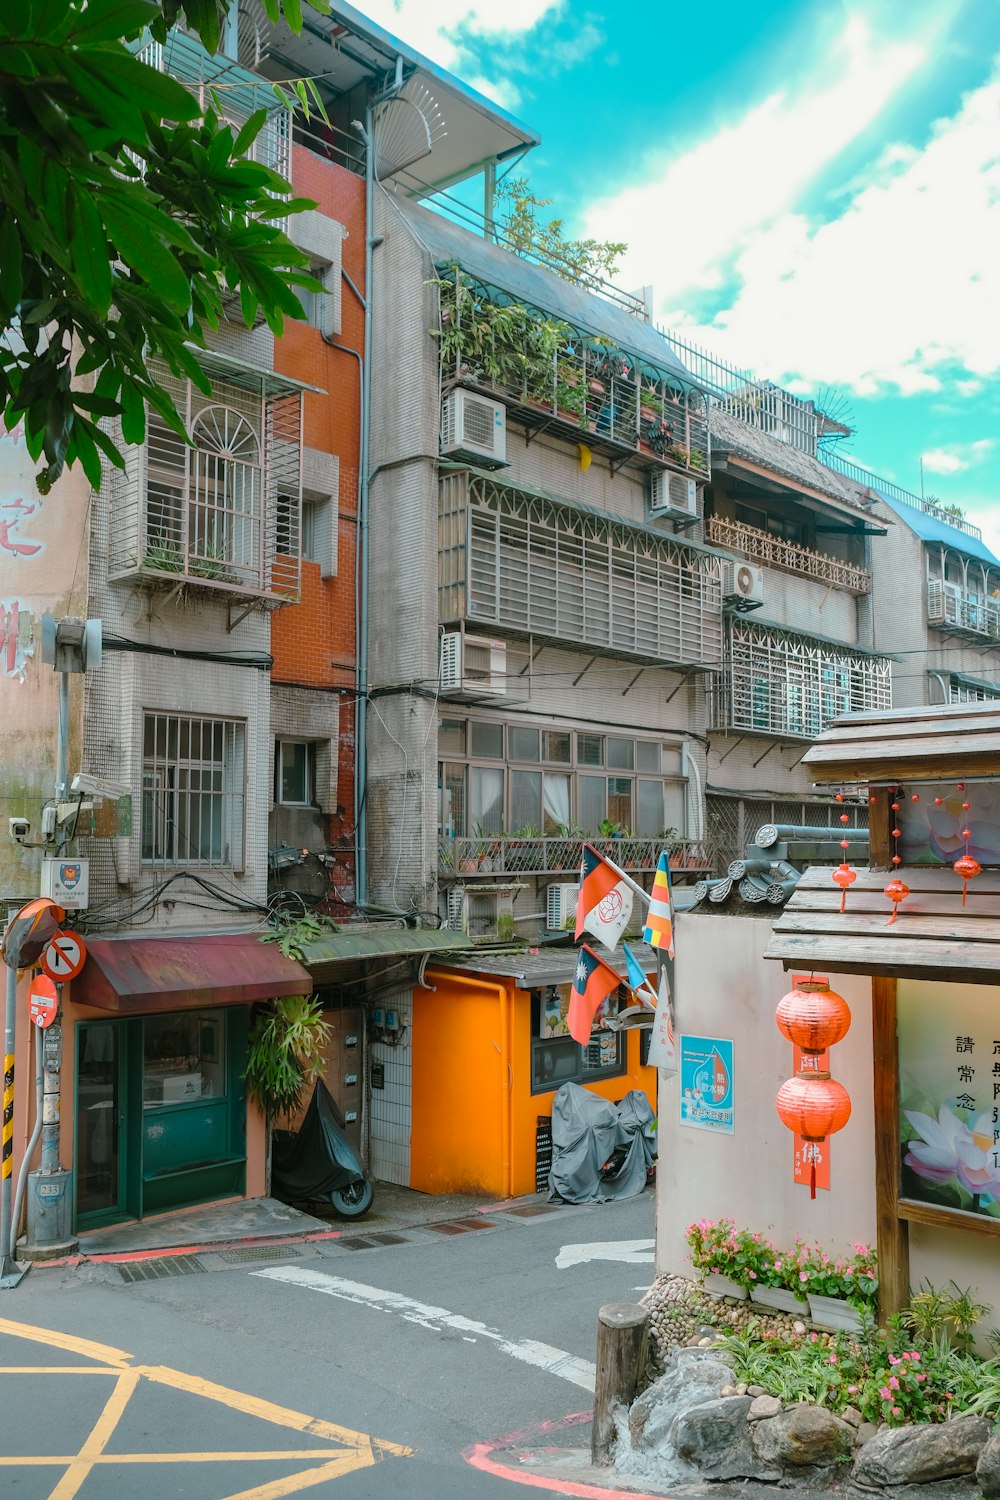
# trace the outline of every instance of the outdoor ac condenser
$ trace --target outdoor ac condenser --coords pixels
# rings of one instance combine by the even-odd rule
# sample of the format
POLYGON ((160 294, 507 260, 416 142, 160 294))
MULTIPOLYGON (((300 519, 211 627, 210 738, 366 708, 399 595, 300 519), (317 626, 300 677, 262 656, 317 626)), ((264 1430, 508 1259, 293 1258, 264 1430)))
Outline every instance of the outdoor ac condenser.
POLYGON ((654 515, 669 513, 693 517, 697 517, 697 486, 694 480, 680 475, 663 471, 653 475, 650 488, 650 512, 654 515))
POLYGON ((474 392, 459 388, 450 392, 443 403, 442 416, 441 451, 443 456, 468 460, 480 466, 497 467, 506 466, 506 408, 502 403, 490 400, 474 392))
POLYGON ((560 883, 548 886, 546 894, 546 927, 551 930, 562 930, 575 918, 578 892, 579 888, 578 884, 560 883))
POLYGON ((456 631, 442 634, 440 654, 440 683, 442 692, 458 694, 468 698, 479 699, 505 695, 507 689, 506 675, 507 649, 504 641, 466 635, 456 631))
POLYGON ((735 560, 723 564, 723 598, 725 602, 743 612, 760 607, 764 602, 764 589, 763 568, 749 563, 735 560))

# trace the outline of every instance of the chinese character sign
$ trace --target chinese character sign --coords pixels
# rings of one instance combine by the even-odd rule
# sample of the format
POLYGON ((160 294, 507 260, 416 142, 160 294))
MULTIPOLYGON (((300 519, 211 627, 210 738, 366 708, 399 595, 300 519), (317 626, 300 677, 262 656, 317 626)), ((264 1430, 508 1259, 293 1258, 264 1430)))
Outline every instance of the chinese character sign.
MULTIPOLYGON (((822 1142, 806 1141, 799 1133, 793 1133, 793 1173, 795 1182, 813 1188, 812 1170, 815 1166, 815 1188, 829 1190, 831 1138, 827 1137, 822 1142)), ((804 1068, 819 1071, 829 1071, 830 1061, 829 1049, 819 1053, 803 1053, 798 1045, 793 1046, 793 1074, 798 1075, 804 1068)))
POLYGON ((901 1197, 921 1202, 1000 1219, 1000 1014, 996 990, 987 986, 937 985, 923 982, 899 981, 897 1018, 900 1080, 901 1197))
POLYGON ((682 1035, 680 1039, 680 1123, 694 1128, 729 1134, 734 1132, 734 1048, 731 1040, 682 1035))

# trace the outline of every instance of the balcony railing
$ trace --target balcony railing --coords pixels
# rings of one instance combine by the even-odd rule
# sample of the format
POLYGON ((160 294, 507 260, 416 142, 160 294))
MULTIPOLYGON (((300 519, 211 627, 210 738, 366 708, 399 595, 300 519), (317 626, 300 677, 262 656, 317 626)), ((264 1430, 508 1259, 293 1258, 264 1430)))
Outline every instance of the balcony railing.
POLYGON ((440 267, 440 326, 435 332, 439 340, 443 384, 472 386, 502 397, 516 416, 529 425, 547 427, 618 456, 620 461, 645 458, 651 467, 672 467, 702 480, 708 477, 710 440, 706 397, 664 374, 652 373, 612 341, 584 333, 519 302, 502 301, 458 266, 440 267))
MULTIPOLYGON (((442 878, 458 878, 475 875, 508 876, 563 874, 567 882, 579 879, 584 839, 559 837, 519 837, 487 834, 474 837, 438 838, 438 872, 442 878)), ((585 840, 605 857, 627 872, 654 872, 664 847, 668 850, 671 871, 702 873, 710 868, 707 845, 699 840, 670 840, 624 837, 607 839, 597 838, 585 840)))
POLYGON ((749 558, 774 568, 813 578, 832 586, 860 595, 869 593, 871 589, 871 576, 868 570, 823 553, 817 552, 774 536, 758 528, 720 516, 713 516, 708 520, 707 539, 715 544, 742 552, 749 558))
POLYGON ((1000 600, 964 592, 959 585, 939 580, 928 580, 928 624, 994 640, 1000 640, 1000 600))

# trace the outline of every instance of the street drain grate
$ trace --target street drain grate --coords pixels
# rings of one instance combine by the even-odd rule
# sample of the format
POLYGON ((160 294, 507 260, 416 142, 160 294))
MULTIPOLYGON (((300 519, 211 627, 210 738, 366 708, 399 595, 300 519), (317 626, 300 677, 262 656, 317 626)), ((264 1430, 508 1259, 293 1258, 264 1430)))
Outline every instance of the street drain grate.
POLYGON ((300 1249, 291 1245, 275 1245, 241 1248, 225 1251, 213 1252, 224 1262, 235 1265, 263 1261, 274 1261, 301 1258, 302 1253, 300 1249))
POLYGON ((509 1214, 521 1217, 530 1217, 559 1211, 557 1205, 542 1204, 540 1205, 533 1205, 505 1210, 509 1214))
POLYGON ((464 1220, 448 1221, 428 1224, 424 1226, 428 1230, 446 1235, 454 1235, 497 1227, 491 1221, 480 1219, 462 1219, 464 1220))
POLYGON ((354 1236, 340 1237, 335 1242, 338 1248, 344 1248, 351 1251, 374 1248, 410 1242, 408 1236, 387 1232, 371 1232, 365 1236, 354 1236))
POLYGON ((379 1245, 385 1246, 399 1244, 408 1242, 407 1236, 388 1232, 379 1232, 377 1233, 371 1233, 367 1238, 379 1245))
POLYGON ((151 1260, 117 1264, 117 1270, 122 1280, 127 1284, 145 1281, 150 1281, 202 1272, 206 1269, 194 1254, 181 1256, 168 1256, 151 1260))
POLYGON ((359 1236, 353 1237, 341 1237, 335 1241, 336 1247, 346 1249, 350 1251, 373 1248, 375 1247, 376 1240, 359 1236))

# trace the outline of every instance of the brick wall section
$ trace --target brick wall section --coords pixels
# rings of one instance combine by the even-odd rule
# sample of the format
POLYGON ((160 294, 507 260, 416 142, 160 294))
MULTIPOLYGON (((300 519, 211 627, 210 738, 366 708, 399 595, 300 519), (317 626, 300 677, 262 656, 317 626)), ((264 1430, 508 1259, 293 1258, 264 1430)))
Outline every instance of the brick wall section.
MULTIPOLYGON (((318 563, 303 562, 301 602, 274 613, 271 634, 274 683, 323 690, 346 689, 340 708, 335 781, 328 794, 328 839, 336 846, 353 841, 354 765, 354 689, 356 658, 355 599, 360 403, 359 361, 351 354, 330 347, 317 329, 300 322, 288 322, 284 337, 275 344, 275 370, 321 388, 323 394, 308 393, 305 400, 304 444, 338 457, 337 575, 323 579, 318 563)), ((344 225, 343 268, 364 295, 364 180, 298 146, 293 150, 292 179, 296 193, 316 201, 318 212, 344 225)), ((341 296, 341 330, 335 341, 362 354, 364 338, 364 313, 354 293, 345 284, 341 296)), ((282 695, 282 722, 285 734, 309 737, 307 706, 300 724, 288 722, 286 709, 299 695, 282 695)), ((353 872, 338 865, 333 879, 345 898, 353 896, 353 872)))

